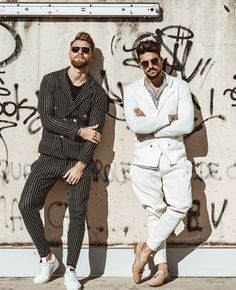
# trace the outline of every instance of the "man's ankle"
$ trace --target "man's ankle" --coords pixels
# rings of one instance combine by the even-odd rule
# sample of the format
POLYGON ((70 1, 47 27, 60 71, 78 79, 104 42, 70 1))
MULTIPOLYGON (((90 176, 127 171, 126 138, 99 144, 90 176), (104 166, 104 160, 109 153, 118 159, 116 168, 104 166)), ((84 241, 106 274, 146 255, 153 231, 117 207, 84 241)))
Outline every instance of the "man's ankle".
POLYGON ((75 267, 70 265, 67 265, 66 268, 67 271, 75 271, 75 267))
POLYGON ((168 272, 168 265, 165 261, 165 263, 162 263, 158 264, 158 270, 161 270, 165 272, 168 272))
POLYGON ((46 257, 47 260, 50 260, 52 256, 52 252, 50 252, 46 257))
POLYGON ((51 260, 52 254, 52 252, 49 253, 45 256, 40 258, 42 259, 40 260, 45 259, 47 260, 45 261, 47 261, 51 260))
POLYGON ((143 259, 145 260, 149 260, 147 259, 154 253, 153 250, 150 249, 146 243, 145 243, 143 247, 143 250, 141 254, 143 259))

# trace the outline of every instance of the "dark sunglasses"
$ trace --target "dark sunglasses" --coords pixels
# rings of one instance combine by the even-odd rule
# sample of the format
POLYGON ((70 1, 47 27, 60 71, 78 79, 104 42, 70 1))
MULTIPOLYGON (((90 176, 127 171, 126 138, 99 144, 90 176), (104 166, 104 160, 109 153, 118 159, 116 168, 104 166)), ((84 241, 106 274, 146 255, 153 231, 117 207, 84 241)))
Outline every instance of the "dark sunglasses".
POLYGON ((147 69, 148 68, 150 63, 153 65, 157 65, 159 62, 158 58, 156 58, 158 57, 154 58, 149 61, 143 61, 141 62, 141 66, 145 69, 147 69))
POLYGON ((89 54, 90 50, 90 48, 89 47, 85 47, 73 46, 72 48, 71 46, 71 51, 74 53, 78 53, 81 49, 81 52, 85 54, 89 54))

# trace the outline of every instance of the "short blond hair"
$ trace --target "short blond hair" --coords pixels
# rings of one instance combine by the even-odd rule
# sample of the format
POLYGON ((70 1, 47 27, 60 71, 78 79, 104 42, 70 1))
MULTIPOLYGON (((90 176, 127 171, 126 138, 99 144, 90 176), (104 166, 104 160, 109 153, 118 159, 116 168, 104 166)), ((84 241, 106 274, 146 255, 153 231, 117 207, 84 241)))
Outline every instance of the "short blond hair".
POLYGON ((89 33, 85 32, 78 32, 73 40, 71 41, 70 46, 72 46, 75 41, 78 40, 82 40, 88 42, 90 45, 92 53, 94 52, 95 46, 94 42, 92 38, 89 33))

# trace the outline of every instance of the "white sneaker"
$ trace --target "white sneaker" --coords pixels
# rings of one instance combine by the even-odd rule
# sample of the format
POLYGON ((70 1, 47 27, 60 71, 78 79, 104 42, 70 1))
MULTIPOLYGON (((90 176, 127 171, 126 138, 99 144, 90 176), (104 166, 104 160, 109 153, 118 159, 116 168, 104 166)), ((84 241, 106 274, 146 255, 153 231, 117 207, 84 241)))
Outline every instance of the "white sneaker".
POLYGON ((38 273, 35 277, 33 281, 34 283, 38 284, 45 283, 49 281, 53 273, 57 270, 59 266, 59 262, 55 256, 56 255, 52 254, 50 260, 48 260, 44 257, 43 257, 41 262, 40 263, 40 268, 38 273))
POLYGON ((77 279, 76 277, 76 273, 75 271, 71 271, 69 267, 68 266, 64 275, 64 285, 65 285, 67 290, 80 290, 82 289, 82 285, 80 283, 77 279))

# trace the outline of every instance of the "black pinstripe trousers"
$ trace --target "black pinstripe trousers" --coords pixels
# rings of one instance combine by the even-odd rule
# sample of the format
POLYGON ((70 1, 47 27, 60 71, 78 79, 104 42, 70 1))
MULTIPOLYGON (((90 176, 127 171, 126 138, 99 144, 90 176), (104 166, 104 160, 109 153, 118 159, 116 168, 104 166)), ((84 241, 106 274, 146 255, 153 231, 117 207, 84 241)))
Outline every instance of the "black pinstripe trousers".
MULTIPOLYGON (((50 249, 44 233, 44 229, 39 210, 43 208, 46 196, 57 180, 62 178, 66 171, 75 165, 76 161, 61 159, 41 154, 38 159, 32 164, 30 176, 29 175, 23 190, 19 204, 19 208, 21 212, 25 225, 41 257, 46 256, 50 251, 50 249)), ((76 266, 82 245, 85 228, 85 218, 91 180, 92 169, 90 165, 85 171, 80 180, 76 185, 72 185, 65 183, 65 186, 68 197, 69 217, 70 219, 68 233, 68 248, 67 265, 76 266)))

